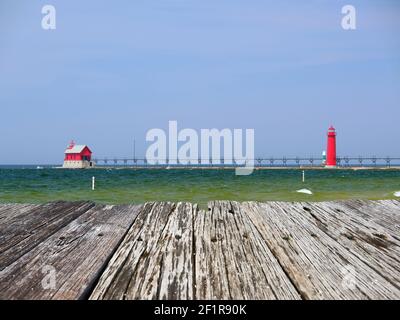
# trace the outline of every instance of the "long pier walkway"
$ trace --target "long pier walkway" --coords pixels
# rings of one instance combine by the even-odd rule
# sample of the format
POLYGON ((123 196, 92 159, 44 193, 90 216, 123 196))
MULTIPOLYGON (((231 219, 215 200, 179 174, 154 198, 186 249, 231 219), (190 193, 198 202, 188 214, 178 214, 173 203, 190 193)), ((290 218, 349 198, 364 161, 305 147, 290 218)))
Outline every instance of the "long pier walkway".
POLYGON ((141 205, 105 205, 88 202, 54 202, 40 205, 18 204, 0 204, 0 299, 400 299, 400 200, 369 201, 351 200, 329 202, 246 202, 218 201, 210 202, 206 210, 199 209, 196 204, 160 202, 141 205))

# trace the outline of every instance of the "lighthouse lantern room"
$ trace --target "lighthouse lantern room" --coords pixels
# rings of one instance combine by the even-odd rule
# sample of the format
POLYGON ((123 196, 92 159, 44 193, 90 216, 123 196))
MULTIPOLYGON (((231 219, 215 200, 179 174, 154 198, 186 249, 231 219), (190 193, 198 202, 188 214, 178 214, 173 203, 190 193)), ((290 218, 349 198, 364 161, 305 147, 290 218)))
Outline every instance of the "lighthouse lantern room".
POLYGON ((72 168, 76 169, 89 168, 95 166, 91 159, 92 153, 88 146, 84 145, 76 145, 73 140, 71 142, 65 151, 65 156, 63 166, 63 168, 72 168))

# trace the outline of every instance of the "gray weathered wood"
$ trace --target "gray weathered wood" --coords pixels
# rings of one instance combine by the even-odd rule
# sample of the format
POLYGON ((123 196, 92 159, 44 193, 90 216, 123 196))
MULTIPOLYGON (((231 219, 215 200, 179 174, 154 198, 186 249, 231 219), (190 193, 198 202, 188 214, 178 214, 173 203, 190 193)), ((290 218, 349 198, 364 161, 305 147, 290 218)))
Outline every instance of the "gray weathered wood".
POLYGON ((97 205, 81 215, 63 228, 53 234, 0 272, 0 299, 78 299, 86 297, 113 253, 134 220, 140 208, 139 206, 111 206, 97 205), (54 271, 55 284, 52 288, 50 280, 52 271, 54 271))
POLYGON ((9 221, 17 216, 21 216, 24 215, 30 211, 41 206, 38 204, 0 204, 0 233, 2 229, 2 228, 6 226, 8 222, 9 221))
POLYGON ((338 208, 335 202, 325 202, 323 203, 293 203, 293 210, 296 210, 312 223, 318 227, 329 236, 340 244, 354 255, 361 261, 369 266, 387 280, 397 287, 400 288, 400 242, 390 236, 383 227, 369 220, 365 220, 360 216, 355 213, 349 211, 345 212, 338 208))
POLYGON ((250 202, 243 205, 251 219, 256 225, 276 257, 305 299, 387 299, 400 297, 400 290, 369 266, 361 261, 354 255, 310 221, 301 213, 294 209, 292 203, 273 202, 263 203, 254 203, 250 202), (260 214, 266 219, 261 223, 260 214))
POLYGON ((208 204, 209 210, 199 210, 197 206, 189 203, 155 202, 142 205, 96 205, 90 202, 58 202, 41 205, 13 204, 0 204, 0 299, 263 299, 400 299, 400 202, 396 200, 369 201, 361 200, 347 200, 315 203, 309 202, 276 202, 258 203, 254 202, 214 201, 208 204), (55 271, 55 286, 51 286, 51 271, 55 271))
POLYGON ((0 228, 0 270, 2 270, 11 263, 20 257, 73 220, 95 205, 91 202, 66 202, 60 201, 48 203, 40 206, 34 206, 28 210, 21 216, 19 211, 17 215, 10 210, 11 219, 4 219, 0 228))
POLYGON ((209 212, 200 212, 197 216, 195 224, 196 250, 196 262, 195 266, 196 274, 196 299, 301 299, 299 294, 289 279, 249 218, 237 202, 216 201, 209 203, 209 212))
POLYGON ((395 200, 365 201, 367 200, 349 200, 347 201, 337 201, 335 205, 344 212, 348 212, 350 216, 360 216, 365 220, 373 222, 378 225, 382 226, 392 237, 400 241, 400 203, 395 200))
POLYGON ((123 242, 108 265, 90 298, 95 299, 193 299, 192 233, 194 215, 197 209, 190 204, 186 203, 173 204, 169 203, 159 203, 155 204, 149 203, 144 208, 129 231, 123 242))

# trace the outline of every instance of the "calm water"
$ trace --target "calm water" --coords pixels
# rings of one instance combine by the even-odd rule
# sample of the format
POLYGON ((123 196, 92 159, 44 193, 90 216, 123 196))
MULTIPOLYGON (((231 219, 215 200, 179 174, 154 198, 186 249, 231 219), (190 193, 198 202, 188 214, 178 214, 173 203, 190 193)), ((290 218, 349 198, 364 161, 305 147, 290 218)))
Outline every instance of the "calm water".
POLYGON ((273 200, 291 201, 304 200, 316 201, 354 198, 367 199, 382 199, 395 198, 394 192, 400 191, 400 170, 306 170, 306 183, 301 182, 302 171, 297 169, 277 170, 258 170, 249 176, 235 176, 234 170, 154 170, 112 169, 68 170, 46 168, 42 169, 20 168, 0 168, 0 202, 20 202, 39 203, 54 200, 92 200, 104 203, 142 203, 146 201, 166 200, 173 201, 190 201, 199 203, 204 206, 208 200, 223 199, 243 201, 248 200, 256 200, 260 201, 273 200), (311 190, 313 195, 300 194, 295 191, 304 188, 311 190), (91 190, 91 176, 96 176, 96 191, 91 190))

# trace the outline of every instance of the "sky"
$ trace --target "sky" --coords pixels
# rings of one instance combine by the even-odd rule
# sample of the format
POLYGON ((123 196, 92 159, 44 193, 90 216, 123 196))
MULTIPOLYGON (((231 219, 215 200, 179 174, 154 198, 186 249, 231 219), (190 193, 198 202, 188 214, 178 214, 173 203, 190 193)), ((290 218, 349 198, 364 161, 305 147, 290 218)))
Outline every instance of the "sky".
POLYGON ((144 155, 149 143, 145 141, 146 132, 153 128, 167 129, 169 120, 177 120, 179 129, 238 128, 255 130, 255 156, 319 156, 326 147, 326 132, 331 123, 337 128, 337 154, 343 156, 400 156, 400 1, 394 0, 291 0, 276 1, 258 0, 149 0, 110 1, 0 0, 0 164, 57 164, 62 162, 64 149, 71 139, 90 146, 96 157, 132 157, 133 141, 135 136, 137 156, 144 155), (356 7, 356 30, 343 30, 341 8, 348 3, 356 7), (42 30, 42 6, 50 4, 56 8, 56 30, 42 30))

